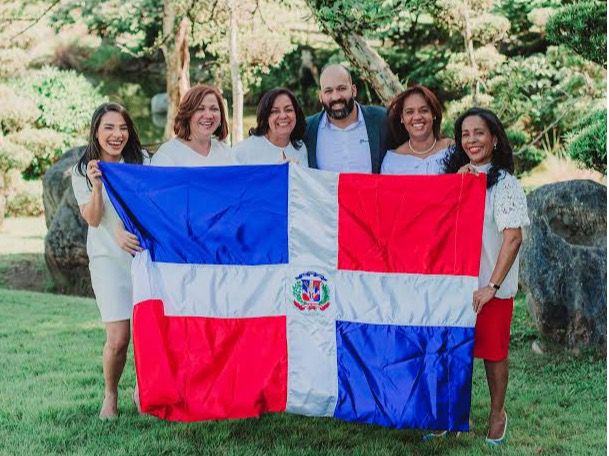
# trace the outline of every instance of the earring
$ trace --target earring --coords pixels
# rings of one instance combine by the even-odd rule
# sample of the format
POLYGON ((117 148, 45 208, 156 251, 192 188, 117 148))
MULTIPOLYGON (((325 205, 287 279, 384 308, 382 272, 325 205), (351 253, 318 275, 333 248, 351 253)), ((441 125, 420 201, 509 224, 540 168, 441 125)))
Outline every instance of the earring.
POLYGON ((497 143, 494 143, 493 149, 496 150, 497 146, 497 143))

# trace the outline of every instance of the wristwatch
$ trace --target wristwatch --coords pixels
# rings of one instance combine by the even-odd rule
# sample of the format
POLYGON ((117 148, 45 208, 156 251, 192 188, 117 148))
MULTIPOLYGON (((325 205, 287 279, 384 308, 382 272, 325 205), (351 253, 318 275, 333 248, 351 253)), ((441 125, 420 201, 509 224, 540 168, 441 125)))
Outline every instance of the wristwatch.
POLYGON ((500 289, 500 285, 493 282, 489 282, 488 285, 490 287, 496 290, 499 290, 500 289))

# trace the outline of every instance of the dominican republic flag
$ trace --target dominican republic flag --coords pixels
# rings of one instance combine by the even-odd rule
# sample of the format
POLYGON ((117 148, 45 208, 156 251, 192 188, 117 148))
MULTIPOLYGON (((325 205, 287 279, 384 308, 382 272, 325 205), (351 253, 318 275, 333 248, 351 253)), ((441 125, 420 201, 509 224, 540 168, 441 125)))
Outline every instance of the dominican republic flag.
POLYGON ((472 310, 472 292, 477 288, 485 198, 485 177, 468 175, 420 176, 387 176, 331 173, 288 165, 187 168, 166 168, 100 163, 105 187, 126 228, 136 234, 145 250, 134 257, 132 269, 134 291, 133 332, 136 368, 142 411, 166 420, 183 421, 253 417, 270 412, 287 412, 397 427, 468 431, 475 315, 472 310))

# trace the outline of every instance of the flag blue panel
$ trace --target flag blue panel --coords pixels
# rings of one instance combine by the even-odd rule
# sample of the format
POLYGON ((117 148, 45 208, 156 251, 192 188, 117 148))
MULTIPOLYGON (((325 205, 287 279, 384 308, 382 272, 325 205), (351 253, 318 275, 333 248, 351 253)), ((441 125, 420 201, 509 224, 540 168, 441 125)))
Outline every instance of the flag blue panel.
POLYGON ((469 417, 473 360, 474 328, 379 325, 337 321, 336 325, 338 377, 338 398, 334 416, 340 419, 370 423, 399 428, 411 428, 465 431, 469 430, 469 417))
POLYGON ((137 235, 141 245, 149 250, 152 261, 178 263, 251 265, 288 263, 288 165, 179 168, 100 163, 104 185, 113 204, 128 229, 137 235))

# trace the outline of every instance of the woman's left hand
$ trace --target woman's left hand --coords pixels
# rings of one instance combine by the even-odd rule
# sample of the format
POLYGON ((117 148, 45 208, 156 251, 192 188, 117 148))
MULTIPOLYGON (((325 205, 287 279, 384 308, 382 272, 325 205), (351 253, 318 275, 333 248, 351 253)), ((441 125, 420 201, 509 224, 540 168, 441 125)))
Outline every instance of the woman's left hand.
POLYGON ((473 165, 469 163, 464 165, 456 172, 459 174, 465 173, 469 173, 477 176, 478 175, 480 174, 478 170, 476 169, 474 165, 473 165))
POLYGON ((115 233, 116 241, 120 248, 133 255, 143 250, 140 245, 137 237, 133 234, 124 229, 122 226, 118 226, 115 233))
POLYGON ((473 309, 476 314, 479 314, 485 304, 495 297, 496 291, 493 287, 487 286, 474 291, 473 296, 473 309))

